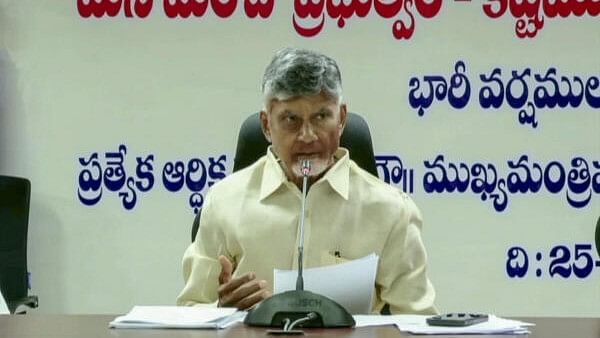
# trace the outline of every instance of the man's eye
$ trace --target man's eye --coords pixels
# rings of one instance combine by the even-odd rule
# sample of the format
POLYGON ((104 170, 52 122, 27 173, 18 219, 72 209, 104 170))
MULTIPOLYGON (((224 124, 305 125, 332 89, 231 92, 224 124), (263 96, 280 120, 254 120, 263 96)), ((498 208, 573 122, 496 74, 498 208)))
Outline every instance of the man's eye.
POLYGON ((285 122, 288 123, 293 123, 297 121, 297 118, 294 116, 286 116, 284 119, 285 122))
POLYGON ((323 112, 321 113, 317 113, 319 114, 315 115, 315 120, 319 121, 323 121, 327 119, 329 115, 327 113, 323 112))

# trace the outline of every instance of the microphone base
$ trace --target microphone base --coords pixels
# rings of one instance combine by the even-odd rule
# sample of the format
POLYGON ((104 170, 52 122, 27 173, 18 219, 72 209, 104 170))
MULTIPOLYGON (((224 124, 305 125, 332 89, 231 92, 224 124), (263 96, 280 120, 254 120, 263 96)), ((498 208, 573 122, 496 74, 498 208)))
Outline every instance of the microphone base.
POLYGON ((271 297, 258 304, 255 308, 249 311, 244 321, 247 326, 272 327, 283 327, 285 318, 291 321, 306 317, 310 313, 316 314, 316 318, 303 322, 300 326, 307 328, 338 328, 351 327, 355 326, 355 322, 352 316, 340 304, 325 296, 302 290, 295 290, 277 294, 271 297))

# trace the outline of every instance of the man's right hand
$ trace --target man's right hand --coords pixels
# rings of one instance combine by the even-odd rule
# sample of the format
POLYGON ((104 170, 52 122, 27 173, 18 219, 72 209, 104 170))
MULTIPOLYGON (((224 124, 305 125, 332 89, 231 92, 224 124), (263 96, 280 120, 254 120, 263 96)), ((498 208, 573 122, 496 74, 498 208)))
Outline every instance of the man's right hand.
POLYGON ((226 256, 221 255, 218 259, 222 269, 219 278, 219 285, 218 292, 219 298, 218 307, 235 307, 242 310, 250 308, 261 301, 271 296, 271 292, 267 290, 267 282, 264 280, 257 280, 254 272, 249 272, 237 278, 232 278, 233 270, 233 265, 226 256))

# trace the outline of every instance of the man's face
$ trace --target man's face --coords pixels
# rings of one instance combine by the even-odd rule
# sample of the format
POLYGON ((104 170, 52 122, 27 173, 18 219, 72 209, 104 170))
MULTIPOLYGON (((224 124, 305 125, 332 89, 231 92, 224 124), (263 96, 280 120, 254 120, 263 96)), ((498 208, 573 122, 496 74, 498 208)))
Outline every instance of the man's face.
POLYGON ((321 176, 334 162, 334 154, 339 146, 339 141, 346 121, 346 105, 338 105, 336 101, 323 94, 319 95, 295 97, 287 100, 272 100, 268 108, 268 112, 261 112, 261 122, 266 138, 272 142, 272 149, 282 162, 283 168, 288 178, 296 183, 301 182, 301 161, 307 159, 311 161, 311 176, 321 176))

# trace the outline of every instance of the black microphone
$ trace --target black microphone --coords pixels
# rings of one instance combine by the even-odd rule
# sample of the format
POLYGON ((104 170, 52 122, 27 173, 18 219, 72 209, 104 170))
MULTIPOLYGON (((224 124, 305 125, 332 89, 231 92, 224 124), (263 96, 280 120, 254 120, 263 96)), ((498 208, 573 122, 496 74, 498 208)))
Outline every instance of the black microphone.
POLYGON ((298 248, 298 273, 296 283, 296 290, 288 291, 274 295, 258 304, 254 309, 250 310, 245 318, 244 323, 250 326, 275 327, 283 328, 276 333, 302 333, 302 331, 293 331, 295 326, 328 328, 343 327, 353 327, 355 322, 352 316, 338 303, 327 297, 304 290, 303 271, 304 228, 305 214, 305 209, 308 179, 311 169, 311 164, 309 160, 302 160, 301 173, 303 177, 301 211, 299 228, 300 236, 298 248))
POLYGON ((298 249, 298 274, 296 284, 296 290, 300 291, 304 289, 304 285, 302 273, 303 271, 303 260, 304 238, 305 207, 306 202, 307 188, 308 177, 310 173, 311 169, 311 165, 310 160, 303 160, 301 170, 303 176, 302 195, 301 213, 300 222, 300 239, 298 249))

